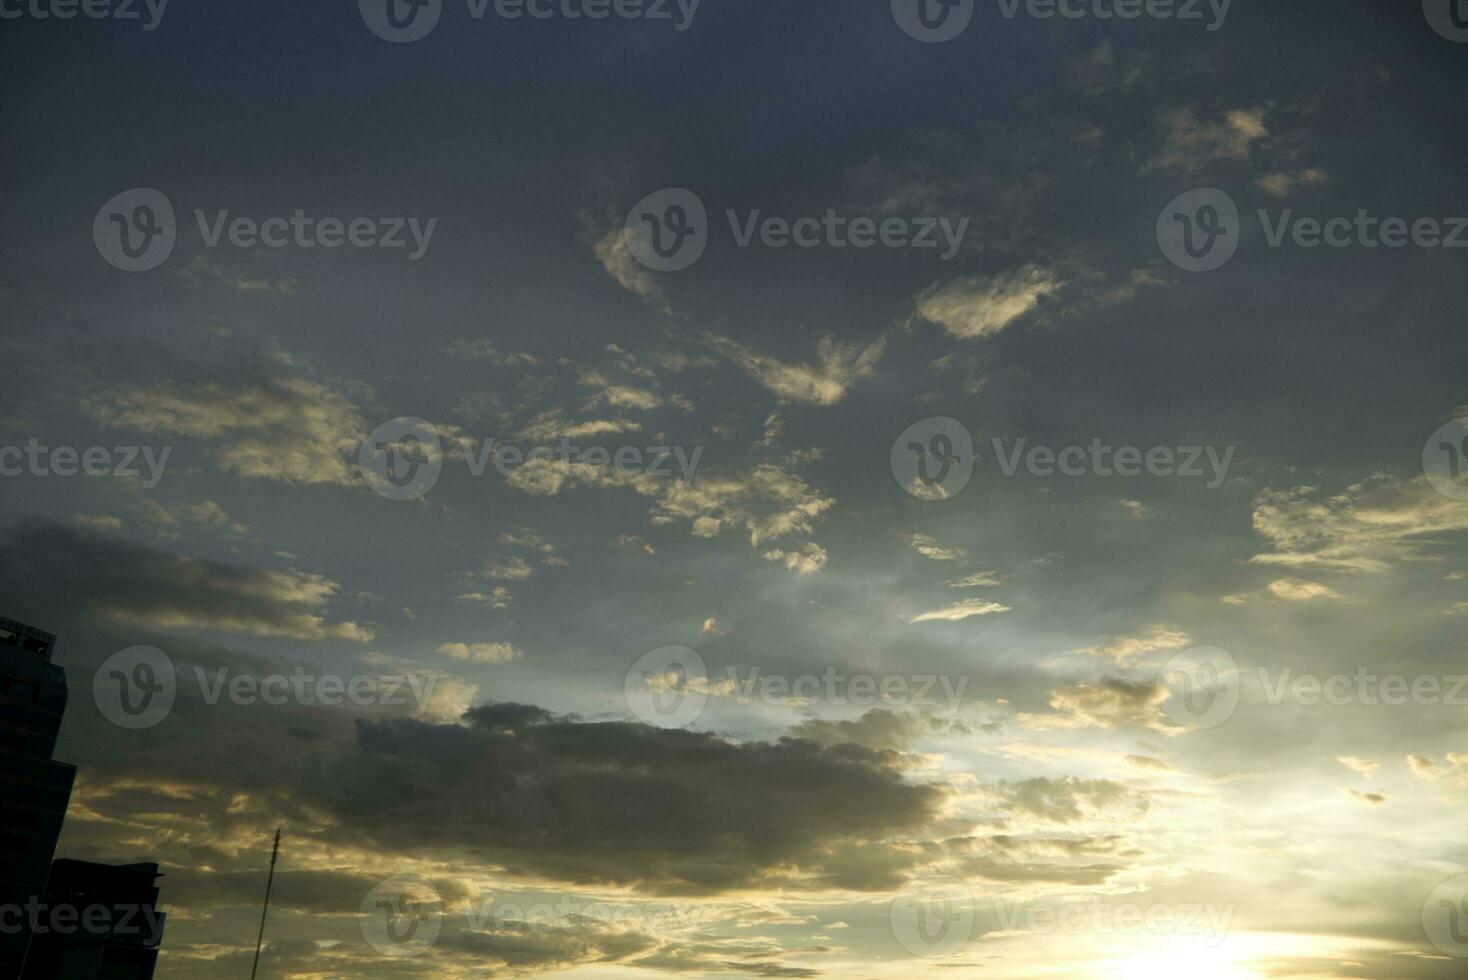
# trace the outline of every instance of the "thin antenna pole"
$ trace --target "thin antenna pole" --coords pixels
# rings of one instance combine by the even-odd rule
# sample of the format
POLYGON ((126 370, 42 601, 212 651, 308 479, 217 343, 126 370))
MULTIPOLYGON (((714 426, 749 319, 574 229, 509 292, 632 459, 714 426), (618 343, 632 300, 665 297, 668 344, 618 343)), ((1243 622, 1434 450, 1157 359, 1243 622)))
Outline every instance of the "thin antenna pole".
POLYGON ((258 970, 270 899, 276 865, 279 852, 281 836, 281 828, 278 828, 275 837, 271 860, 264 905, 257 942, 257 946, 251 974, 251 980, 255 980, 258 970))

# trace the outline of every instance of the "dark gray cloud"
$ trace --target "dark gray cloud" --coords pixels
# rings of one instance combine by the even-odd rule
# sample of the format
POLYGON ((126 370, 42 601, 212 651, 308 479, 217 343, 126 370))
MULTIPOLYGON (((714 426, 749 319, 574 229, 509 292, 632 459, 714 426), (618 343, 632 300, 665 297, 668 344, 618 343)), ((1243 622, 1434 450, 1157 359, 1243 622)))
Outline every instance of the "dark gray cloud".
MULTIPOLYGON (((358 723, 358 752, 324 765, 304 790, 340 815, 346 828, 387 847, 410 851, 447 845, 482 851, 492 859, 524 872, 583 884, 617 883, 665 894, 713 894, 777 880, 792 888, 830 888, 843 851, 886 838, 921 833, 935 815, 942 791, 905 780, 902 756, 853 745, 824 746, 798 738, 768 743, 734 743, 712 734, 660 729, 638 724, 549 720, 530 706, 499 706, 467 716, 476 727, 432 725, 406 720, 358 723)), ((860 887, 856 871, 844 867, 839 875, 848 886, 860 887)))
POLYGON ((274 571, 178 556, 115 536, 31 520, 11 528, 0 541, 0 578, 6 593, 68 608, 64 622, 89 621, 151 633, 162 631, 212 631, 299 640, 333 639, 361 642, 371 638, 371 630, 352 621, 334 620, 327 609, 341 587, 324 575, 289 570, 274 571))
POLYGON ((812 739, 827 744, 847 742, 875 749, 908 750, 921 738, 931 736, 959 737, 973 734, 975 727, 962 720, 939 717, 922 710, 895 711, 884 709, 872 709, 856 720, 837 720, 813 719, 802 722, 790 730, 793 736, 812 739))

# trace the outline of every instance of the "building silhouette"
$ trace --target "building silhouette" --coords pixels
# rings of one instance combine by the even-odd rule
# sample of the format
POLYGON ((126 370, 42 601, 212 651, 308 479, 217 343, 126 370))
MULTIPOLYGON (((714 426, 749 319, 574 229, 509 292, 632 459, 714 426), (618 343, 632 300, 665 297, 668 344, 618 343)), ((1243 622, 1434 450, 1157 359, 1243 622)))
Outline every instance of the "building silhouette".
POLYGON ((60 858, 52 866, 44 904, 53 919, 46 928, 34 931, 22 976, 24 980, 150 980, 154 973, 166 915, 157 911, 159 866, 152 863, 113 866, 60 858), (61 929, 56 911, 66 909, 66 921, 76 923, 61 929))
POLYGON ((53 860, 77 770, 52 758, 69 697, 64 670, 51 661, 57 637, 20 622, 0 617, 0 980, 150 980, 154 973, 165 917, 157 911, 159 870, 157 864, 106 865, 69 859, 53 860))
POLYGON ((42 898, 73 785, 76 768, 51 759, 69 694, 63 669, 51 662, 56 636, 12 620, 0 617, 0 980, 18 978, 30 936, 28 916, 17 914, 42 898))

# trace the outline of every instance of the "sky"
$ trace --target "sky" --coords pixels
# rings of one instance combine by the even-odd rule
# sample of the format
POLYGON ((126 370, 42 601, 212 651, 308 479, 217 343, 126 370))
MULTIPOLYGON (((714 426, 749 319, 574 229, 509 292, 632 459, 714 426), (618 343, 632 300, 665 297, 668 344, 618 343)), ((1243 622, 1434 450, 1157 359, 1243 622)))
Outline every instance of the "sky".
POLYGON ((930 2, 674 2, 114 4, 68 19, 49 0, 0 3, 5 236, 0 250, 0 614, 56 633, 72 696, 56 757, 80 767, 58 857, 160 864, 167 925, 159 977, 249 976, 274 830, 285 828, 259 976, 271 978, 665 977, 1368 978, 1461 978, 1468 955, 1468 589, 1468 335, 1462 329, 1468 177, 1461 154, 1468 12, 1445 2, 930 2))

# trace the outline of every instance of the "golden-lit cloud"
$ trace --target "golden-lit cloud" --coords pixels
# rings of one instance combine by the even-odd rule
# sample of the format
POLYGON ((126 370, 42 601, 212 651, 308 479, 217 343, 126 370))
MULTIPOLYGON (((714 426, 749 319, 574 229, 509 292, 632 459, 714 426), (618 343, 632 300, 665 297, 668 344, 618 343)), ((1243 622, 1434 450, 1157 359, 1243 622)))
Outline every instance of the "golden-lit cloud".
POLYGON ((1041 299, 1058 291, 1062 284, 1054 272, 1035 266, 1029 266, 1011 273, 985 278, 973 277, 931 287, 918 298, 915 311, 919 317, 940 326, 951 336, 961 339, 978 339, 996 334, 1023 316, 1033 312, 1041 299))
POLYGON ((819 339, 816 364, 784 362, 722 335, 710 333, 704 336, 710 347, 742 369, 783 400, 826 406, 837 405, 856 382, 873 376, 886 348, 885 337, 867 344, 841 343, 828 336, 819 339))

